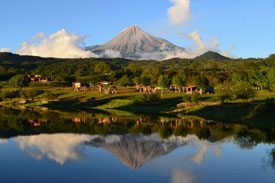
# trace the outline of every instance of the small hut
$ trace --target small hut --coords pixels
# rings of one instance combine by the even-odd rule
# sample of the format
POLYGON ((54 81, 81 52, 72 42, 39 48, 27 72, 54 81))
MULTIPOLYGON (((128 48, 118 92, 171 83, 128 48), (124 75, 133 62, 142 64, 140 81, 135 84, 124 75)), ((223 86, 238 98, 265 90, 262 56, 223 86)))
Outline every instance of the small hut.
POLYGON ((82 85, 81 82, 77 81, 78 82, 74 82, 72 83, 74 91, 80 91, 82 85))
POLYGON ((99 92, 104 92, 104 90, 105 92, 104 87, 109 85, 109 82, 105 81, 101 81, 103 82, 99 82, 97 85, 97 88, 99 92))

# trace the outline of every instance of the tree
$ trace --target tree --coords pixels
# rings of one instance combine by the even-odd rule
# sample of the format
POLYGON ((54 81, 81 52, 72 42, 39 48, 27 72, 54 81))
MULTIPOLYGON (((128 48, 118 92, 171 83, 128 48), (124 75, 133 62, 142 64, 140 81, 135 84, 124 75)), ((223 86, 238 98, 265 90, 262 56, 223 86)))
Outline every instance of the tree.
POLYGON ((99 62, 99 63, 95 65, 94 70, 95 73, 100 74, 105 74, 110 72, 111 70, 110 66, 108 66, 110 65, 104 62, 99 62))
POLYGON ((144 85, 144 86, 148 86, 151 85, 151 79, 147 74, 143 73, 140 77, 140 83, 144 85))
POLYGON ((254 70, 256 71, 252 71, 248 73, 248 77, 250 82, 254 85, 260 87, 262 91, 265 87, 269 86, 268 85, 268 81, 267 72, 263 70, 254 70))
POLYGON ((172 131, 169 127, 165 126, 160 126, 158 130, 159 134, 162 139, 167 139, 172 135, 172 131))
POLYGON ((267 74, 269 88, 274 91, 275 91, 275 68, 274 68, 270 70, 269 70, 267 74))
POLYGON ((142 70, 140 66, 137 62, 131 62, 127 67, 127 69, 131 71, 135 76, 137 76, 141 74, 142 70))
POLYGON ((123 75, 118 81, 118 84, 121 86, 125 86, 132 85, 133 84, 131 80, 127 75, 123 75))
POLYGON ((136 85, 141 84, 140 77, 136 76, 137 77, 134 77, 133 81, 136 85))
POLYGON ((236 96, 238 99, 242 99, 244 101, 242 102, 246 102, 250 99, 253 99, 256 95, 256 91, 251 84, 252 83, 250 83, 246 81, 242 81, 238 82, 235 86, 235 92, 236 96))
POLYGON ((235 84, 241 81, 248 81, 248 74, 245 72, 240 72, 233 74, 232 81, 234 84, 235 84))
POLYGON ((228 102, 233 99, 232 84, 229 82, 224 82, 224 83, 217 86, 216 87, 217 90, 222 103, 228 102))
POLYGON ((172 84, 175 84, 178 88, 183 86, 184 85, 184 81, 182 81, 182 79, 179 75, 175 75, 172 79, 172 84))
POLYGON ((2 66, 0 66, 0 76, 6 75, 7 73, 6 69, 2 66))
POLYGON ((207 89, 205 88, 209 87, 209 81, 206 77, 202 76, 199 76, 196 81, 196 83, 195 83, 198 88, 203 89, 207 89))
POLYGON ((161 75, 159 78, 158 82, 159 88, 160 86, 162 90, 161 95, 163 95, 163 93, 164 89, 168 88, 170 83, 170 81, 167 75, 161 75))
POLYGON ((18 74, 20 75, 17 75, 13 77, 9 80, 9 85, 13 87, 19 87, 21 91, 22 86, 23 87, 27 87, 29 85, 30 81, 30 80, 27 76, 23 74, 18 74))

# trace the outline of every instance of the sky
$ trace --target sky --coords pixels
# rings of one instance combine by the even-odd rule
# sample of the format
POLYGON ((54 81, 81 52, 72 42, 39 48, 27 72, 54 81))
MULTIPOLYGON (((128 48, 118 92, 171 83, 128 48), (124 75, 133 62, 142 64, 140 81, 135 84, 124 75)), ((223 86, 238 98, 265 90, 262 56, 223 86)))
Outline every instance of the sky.
MULTIPOLYGON (((0 51, 7 50, 18 53, 25 53, 31 50, 38 53, 43 52, 53 44, 49 36, 58 34, 61 40, 69 37, 68 44, 84 44, 87 46, 93 45, 102 44, 110 40, 128 26, 133 25, 137 25, 150 34, 163 38, 179 46, 196 50, 204 50, 207 48, 218 50, 222 53, 231 54, 236 58, 261 57, 267 57, 271 54, 275 53, 275 38, 274 34, 275 26, 275 0, 1 0, 0 11, 1 22, 0 33, 0 51), (38 50, 33 42, 47 39, 46 41, 38 50), (71 38, 75 35, 76 37, 71 42, 71 38)), ((78 48, 73 45, 73 49, 72 54, 79 52, 78 48)), ((56 47, 60 47, 61 42, 60 44, 54 43, 56 47)))

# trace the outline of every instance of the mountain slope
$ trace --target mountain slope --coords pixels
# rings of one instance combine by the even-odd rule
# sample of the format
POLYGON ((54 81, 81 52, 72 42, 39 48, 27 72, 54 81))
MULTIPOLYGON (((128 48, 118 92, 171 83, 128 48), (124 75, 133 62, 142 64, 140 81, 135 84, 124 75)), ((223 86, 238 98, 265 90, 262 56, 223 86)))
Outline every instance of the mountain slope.
POLYGON ((121 32, 120 34, 110 41, 100 46, 86 48, 97 54, 98 54, 104 57, 113 56, 109 54, 119 55, 120 57, 132 59, 153 59, 157 57, 159 59, 164 59, 168 53, 175 54, 179 52, 183 52, 185 49, 177 46, 163 39, 155 37, 145 32, 136 26, 130 26, 121 32))
POLYGON ((166 140, 161 139, 158 134, 153 134, 149 136, 137 135, 128 134, 126 135, 120 135, 122 136, 115 135, 103 136, 99 136, 95 138, 86 144, 94 146, 103 148, 110 152, 114 155, 123 163, 127 166, 133 169, 139 168, 146 163, 151 160, 159 156, 162 156, 171 152, 181 146, 186 145, 186 141, 181 138, 177 138, 166 140))
POLYGON ((224 56, 216 52, 210 51, 207 52, 195 58, 195 60, 227 60, 231 58, 229 58, 224 56))

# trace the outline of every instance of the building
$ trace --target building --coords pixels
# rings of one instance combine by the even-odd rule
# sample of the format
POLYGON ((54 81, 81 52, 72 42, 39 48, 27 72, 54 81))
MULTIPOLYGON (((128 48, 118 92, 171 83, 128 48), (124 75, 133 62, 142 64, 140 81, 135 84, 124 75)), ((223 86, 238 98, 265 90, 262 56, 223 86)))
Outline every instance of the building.
POLYGON ((44 82, 42 83, 48 82, 52 79, 45 77, 44 77, 40 75, 35 74, 31 74, 27 76, 32 82, 44 82))
POLYGON ((102 81, 97 84, 97 88, 99 92, 105 92, 104 87, 108 86, 109 84, 110 83, 106 81, 102 81))
POLYGON ((74 91, 80 91, 81 87, 81 82, 74 82, 72 83, 74 91))

